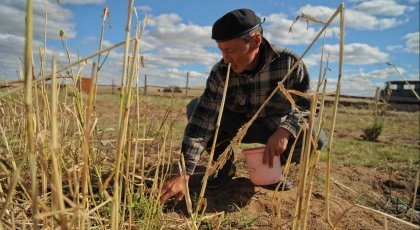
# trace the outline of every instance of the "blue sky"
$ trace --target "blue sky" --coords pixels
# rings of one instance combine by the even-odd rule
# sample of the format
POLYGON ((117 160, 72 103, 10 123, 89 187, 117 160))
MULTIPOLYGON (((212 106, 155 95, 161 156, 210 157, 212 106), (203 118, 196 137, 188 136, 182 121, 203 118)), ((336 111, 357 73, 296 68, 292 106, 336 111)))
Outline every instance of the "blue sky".
MULTIPOLYGON (((351 0, 345 1, 253 0, 215 0, 211 1, 183 0, 166 1, 158 0, 134 1, 138 19, 133 15, 133 26, 147 16, 151 17, 142 36, 140 52, 144 57, 145 67, 140 71, 139 82, 143 85, 144 75, 148 75, 147 84, 163 86, 185 86, 188 71, 190 87, 204 86, 210 69, 221 57, 214 41, 210 38, 212 24, 221 16, 231 10, 238 8, 251 8, 261 17, 265 19, 263 35, 276 45, 290 48, 300 56, 313 40, 322 26, 314 22, 300 21, 293 25, 293 32, 288 32, 294 19, 303 12, 319 21, 326 21, 342 2, 345 7, 345 54, 342 81, 342 95, 373 96, 377 86, 382 87, 385 81, 402 79, 399 73, 406 79, 419 80, 419 0, 351 0)), ((124 40, 128 1, 106 0, 34 0, 34 60, 37 74, 39 70, 39 50, 44 47, 45 12, 47 8, 47 33, 46 54, 47 64, 54 55, 62 67, 69 61, 59 36, 59 31, 64 30, 66 37, 66 42, 72 60, 76 60, 78 55, 83 57, 98 50, 101 30, 103 9, 107 7, 110 13, 104 33, 104 46, 106 47, 124 40)), ((3 20, 0 24, 0 80, 17 80, 19 76, 20 61, 23 57, 25 0, 1 0, 0 5, 0 16, 3 20)), ((328 91, 334 92, 337 80, 338 68, 339 21, 338 17, 327 29, 324 49, 329 58, 328 91)), ((122 72, 122 64, 123 49, 115 49, 110 54, 100 72, 99 84, 120 84, 122 72)), ((310 71, 314 86, 318 80, 322 40, 318 40, 303 59, 310 71)), ((76 67, 74 71, 80 71, 85 75, 89 75, 93 58, 81 69, 76 67)))

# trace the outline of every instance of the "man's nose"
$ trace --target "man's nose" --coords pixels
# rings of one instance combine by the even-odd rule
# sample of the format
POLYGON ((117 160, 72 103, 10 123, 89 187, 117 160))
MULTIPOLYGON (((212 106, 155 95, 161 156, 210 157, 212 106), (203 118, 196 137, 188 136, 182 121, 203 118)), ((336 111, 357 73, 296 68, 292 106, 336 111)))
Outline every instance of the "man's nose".
POLYGON ((231 60, 229 56, 225 54, 223 54, 224 63, 226 64, 231 63, 231 60))

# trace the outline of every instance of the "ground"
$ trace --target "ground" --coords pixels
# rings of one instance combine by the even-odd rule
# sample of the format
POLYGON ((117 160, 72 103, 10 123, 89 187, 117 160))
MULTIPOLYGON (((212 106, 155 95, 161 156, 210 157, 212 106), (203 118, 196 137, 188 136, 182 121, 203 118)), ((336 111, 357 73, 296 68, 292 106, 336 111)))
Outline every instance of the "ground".
MULTIPOLYGON (((420 217, 417 213, 410 225, 410 210, 416 183, 412 176, 396 170, 391 172, 376 168, 357 166, 350 164, 332 165, 330 180, 329 212, 329 220, 336 229, 419 229, 420 217)), ((203 215, 208 218, 209 223, 201 225, 201 229, 217 229, 217 225, 222 229, 292 229, 292 225, 298 188, 298 174, 300 165, 292 165, 288 178, 294 186, 291 190, 280 192, 253 185, 248 178, 244 156, 239 151, 235 155, 236 175, 231 182, 219 189, 213 190, 207 190, 205 194, 206 204, 203 215)), ((311 193, 307 221, 307 229, 332 229, 326 221, 326 195, 325 186, 327 166, 325 161, 319 161, 316 167, 316 172, 311 193)), ((173 226, 165 224, 166 228, 180 229, 189 215, 184 201, 175 205, 171 200, 164 206, 164 217, 165 223, 173 221, 173 226)), ((202 172, 204 171, 207 160, 207 154, 205 153, 190 183, 190 192, 193 203, 197 202, 200 191, 202 172)), ((405 136, 396 132, 385 136, 380 136, 378 141, 390 144, 418 143, 418 135, 405 136)), ((114 120, 118 113, 113 103, 106 103, 100 107, 101 118, 105 120, 114 120)), ((335 130, 334 138, 360 139, 362 131, 335 130)), ((167 111, 167 105, 162 109, 151 108, 149 114, 154 114, 149 119, 156 117, 157 121, 162 120, 167 111)), ((178 139, 171 147, 172 152, 179 153, 180 144, 178 139)), ((185 120, 185 112, 182 108, 179 113, 175 112, 177 119, 185 120)), ((417 189, 416 210, 420 210, 420 189, 417 189)), ((156 159, 148 157, 152 164, 156 163, 156 159)), ((181 124, 181 131, 185 124, 181 124)), ((325 149, 322 154, 326 154, 325 149)), ((175 135, 183 135, 179 133, 175 135)))
MULTIPOLYGON (((417 214, 412 216, 410 210, 416 185, 414 176, 398 170, 388 171, 378 168, 357 166, 349 163, 337 165, 332 163, 330 180, 329 211, 329 220, 336 229, 419 229, 420 217, 418 213, 420 209, 420 187, 417 192, 415 207, 417 214)), ((300 165, 292 165, 288 178, 294 186, 291 190, 280 192, 253 185, 248 178, 244 157, 239 150, 235 156, 235 163, 237 167, 237 172, 233 180, 221 188, 214 190, 207 190, 205 194, 206 204, 203 216, 210 222, 202 224, 200 229, 226 229, 291 229, 294 216, 299 184, 298 175, 300 165)), ((308 208, 307 229, 332 229, 326 221, 326 178, 327 166, 325 160, 318 161, 308 208)), ((111 98, 103 96, 103 104, 98 104, 97 115, 103 122, 103 128, 114 127, 105 132, 111 135, 102 138, 98 145, 104 157, 103 161, 99 162, 103 168, 113 168, 116 145, 116 123, 118 115, 118 103, 111 98)), ((164 213, 163 218, 166 230, 173 228, 166 223, 174 222, 173 229, 180 229, 189 215, 186 208, 185 202, 178 203, 168 202, 163 209, 164 213)), ((155 122, 156 127, 147 127, 152 134, 159 127, 160 123, 166 116, 169 102, 162 100, 158 100, 150 104, 147 118, 155 122), (163 105, 157 111, 153 106, 161 101, 163 105)), ((420 145, 418 135, 406 134, 393 132, 385 136, 380 136, 378 141, 388 145, 413 144, 419 149, 420 145)), ((335 130, 334 137, 338 139, 360 139, 362 134, 359 128, 350 131, 342 129, 335 130)), ((191 180, 190 192, 193 202, 197 201, 200 190, 201 175, 197 173, 191 180)), ((174 109, 169 116, 178 116, 184 123, 180 124, 173 122, 174 126, 183 126, 177 130, 181 130, 185 125, 185 110, 174 109)), ((172 142, 169 136, 166 140, 170 144, 171 152, 180 153, 180 140, 172 142)), ((21 181, 28 192, 30 190, 29 177, 23 175, 21 181)), ((196 172, 203 172, 207 159, 205 153, 196 172)), ((344 110, 347 116, 357 117, 361 111, 357 110, 348 111, 344 110)), ((24 202, 24 213, 30 213, 30 202, 24 202)), ((27 197, 24 191, 18 190, 21 199, 27 197)), ((146 156, 153 163, 157 163, 153 157, 146 156)), ((92 159, 92 164, 96 163, 99 158, 92 159)), ((398 121, 390 125, 400 125, 398 121)), ((400 117, 392 112, 391 116, 400 117)), ((110 176, 105 174, 104 181, 110 176)), ((419 124, 411 121, 407 123, 419 124)))
MULTIPOLYGON (((417 229, 389 218, 385 219, 383 214, 352 205, 361 200, 378 210, 392 214, 405 221, 409 221, 410 217, 406 215, 406 208, 403 202, 398 205, 388 197, 403 197, 407 200, 411 200, 414 189, 414 181, 399 173, 391 175, 387 172, 372 168, 349 166, 331 167, 330 221, 339 229, 387 229, 417 229)), ((253 185, 249 179, 245 164, 245 159, 239 154, 236 158, 236 163, 238 170, 236 175, 232 181, 219 189, 207 190, 205 195, 207 203, 206 212, 208 216, 223 212, 226 217, 232 221, 230 228, 235 229, 292 229, 291 220, 293 216, 297 190, 297 177, 299 165, 292 166, 289 179, 294 185, 291 190, 280 192, 253 185), (278 217, 274 215, 279 208, 281 211, 282 225, 278 226, 278 217), (281 205, 277 207, 273 206, 273 196, 282 199, 276 203, 281 205)), ((325 219, 325 179, 326 165, 323 161, 317 165, 317 175, 314 181, 314 186, 310 202, 307 225, 308 229, 330 229, 325 219)), ((175 218, 181 218, 189 215, 184 202, 176 205, 170 206, 168 214, 175 218)), ((191 192, 193 199, 199 195, 200 176, 195 176, 192 180, 191 192)), ((419 223, 417 218, 415 225, 419 223)), ((420 198, 419 193, 416 199, 420 198)))

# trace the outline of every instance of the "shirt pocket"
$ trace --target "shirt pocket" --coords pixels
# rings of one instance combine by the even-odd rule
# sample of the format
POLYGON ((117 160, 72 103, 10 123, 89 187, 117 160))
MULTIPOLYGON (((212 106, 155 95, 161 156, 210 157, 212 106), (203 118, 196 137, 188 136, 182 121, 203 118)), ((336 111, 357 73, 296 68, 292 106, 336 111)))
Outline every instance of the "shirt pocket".
POLYGON ((245 95, 241 92, 235 92, 227 95, 226 100, 225 106, 230 110, 234 112, 241 113, 245 112, 247 108, 247 99, 245 95))
MULTIPOLYGON (((280 90, 276 89, 275 88, 276 91, 273 96, 267 103, 264 110, 265 111, 265 115, 283 115, 289 113, 290 109, 291 109, 291 105, 290 103, 280 90)), ((269 93, 266 97, 266 100, 269 96, 269 93)))

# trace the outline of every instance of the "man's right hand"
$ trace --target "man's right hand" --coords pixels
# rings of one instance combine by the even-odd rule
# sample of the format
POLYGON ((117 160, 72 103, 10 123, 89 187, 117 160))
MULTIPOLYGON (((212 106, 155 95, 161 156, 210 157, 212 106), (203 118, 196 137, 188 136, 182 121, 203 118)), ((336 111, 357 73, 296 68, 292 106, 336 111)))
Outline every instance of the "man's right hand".
POLYGON ((184 177, 180 174, 176 176, 167 180, 164 184, 161 191, 160 201, 163 203, 165 202, 173 196, 177 195, 176 199, 176 203, 177 202, 183 201, 182 200, 185 195, 186 191, 185 184, 189 184, 188 183, 188 182, 190 175, 185 175, 185 177, 184 177), (184 181, 185 178, 186 182, 186 183, 184 181))

